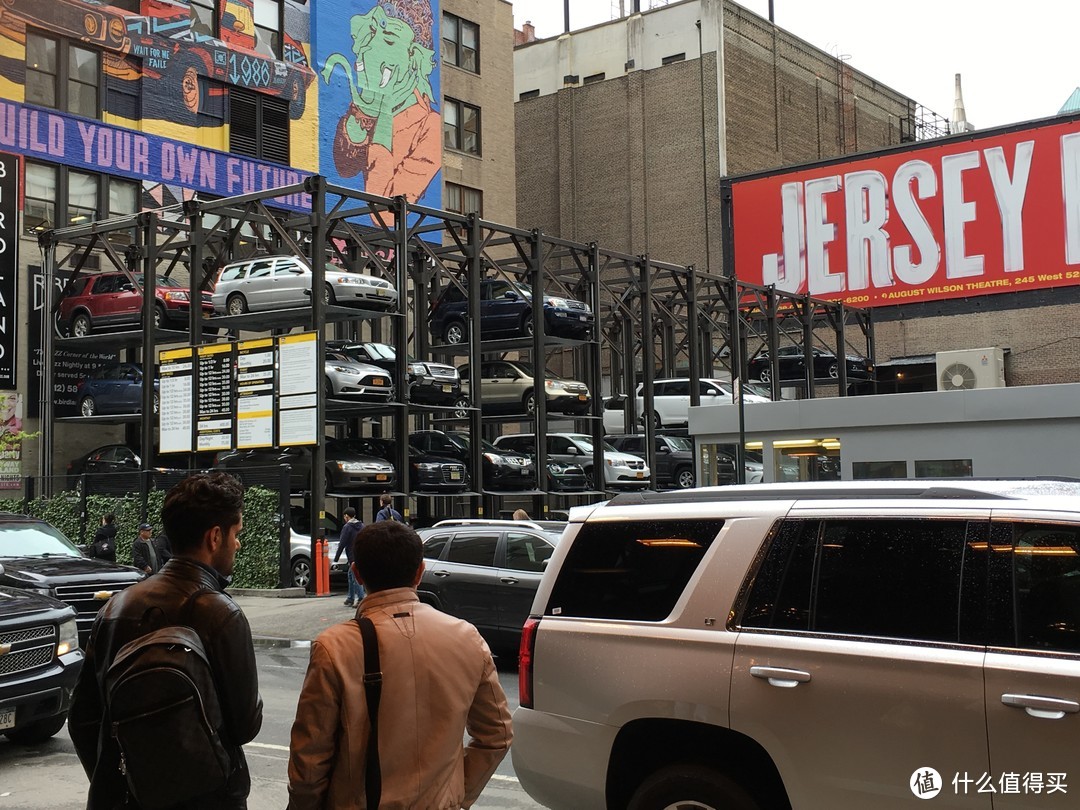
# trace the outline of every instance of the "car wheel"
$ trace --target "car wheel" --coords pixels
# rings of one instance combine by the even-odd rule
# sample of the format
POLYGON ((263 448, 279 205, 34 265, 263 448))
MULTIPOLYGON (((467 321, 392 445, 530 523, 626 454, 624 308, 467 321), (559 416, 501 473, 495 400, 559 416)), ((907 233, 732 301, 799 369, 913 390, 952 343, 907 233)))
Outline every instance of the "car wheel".
POLYGON ((227 298, 226 307, 228 315, 239 315, 247 313, 249 311, 246 299, 241 293, 235 293, 227 298))
POLYGON ((660 413, 654 411, 653 416, 653 421, 654 427, 658 430, 662 430, 664 426, 660 413))
POLYGON ((292 586, 307 589, 311 583, 312 576, 312 572, 310 560, 306 557, 301 556, 293 560, 291 568, 292 586))
POLYGON ((324 297, 324 303, 328 306, 333 306, 336 302, 336 298, 332 287, 328 282, 325 286, 324 297))
POLYGON ((660 770, 648 777, 635 792, 628 805, 628 810, 667 810, 671 808, 694 808, 698 810, 760 810, 759 804, 740 786, 730 778, 707 767, 687 764, 671 766, 660 770))
POLYGON ((324 494, 330 493, 336 491, 333 483, 333 479, 329 471, 326 471, 324 475, 324 494))
POLYGON ((327 376, 324 380, 324 399, 330 399, 334 397, 334 391, 332 382, 330 378, 327 376))
POLYGON ((769 366, 764 366, 760 371, 758 375, 758 380, 763 383, 771 383, 771 370, 769 366))
POLYGON ((446 343, 455 345, 464 343, 467 338, 465 327, 463 323, 459 321, 453 321, 446 326, 444 337, 446 343))
POLYGON ((57 734, 65 725, 67 718, 67 712, 55 716, 36 721, 16 730, 5 732, 5 736, 14 743, 22 745, 33 745, 43 743, 57 734))
POLYGON ((534 416, 536 412, 536 399, 534 391, 529 390, 523 397, 523 403, 524 413, 530 416, 534 416))
POLYGON ((523 317, 522 328, 522 333, 526 336, 531 338, 534 334, 534 330, 531 312, 526 312, 523 317))
POLYGON ((153 324, 156 330, 165 328, 167 321, 166 311, 163 305, 159 304, 155 304, 154 309, 153 324))
POLYGON ((677 470, 674 478, 676 487, 680 489, 690 489, 696 487, 696 478, 693 470, 688 467, 684 467, 677 470))
POLYGON ((458 419, 464 419, 468 417, 468 410, 470 407, 470 402, 468 398, 464 396, 459 396, 455 401, 453 407, 453 416, 458 419))
POLYGON ((836 361, 830 364, 828 371, 828 376, 834 379, 838 378, 838 365, 836 361))
POLYGON ((91 396, 86 396, 81 400, 79 405, 80 415, 86 417, 97 415, 96 404, 94 400, 91 396))
POLYGON ((88 335, 92 332, 92 323, 88 314, 81 312, 74 316, 71 322, 71 333, 73 337, 84 337, 88 335))
POLYGON ((596 487, 592 468, 591 467, 584 470, 585 476, 586 488, 590 491, 596 491, 597 487, 596 487))

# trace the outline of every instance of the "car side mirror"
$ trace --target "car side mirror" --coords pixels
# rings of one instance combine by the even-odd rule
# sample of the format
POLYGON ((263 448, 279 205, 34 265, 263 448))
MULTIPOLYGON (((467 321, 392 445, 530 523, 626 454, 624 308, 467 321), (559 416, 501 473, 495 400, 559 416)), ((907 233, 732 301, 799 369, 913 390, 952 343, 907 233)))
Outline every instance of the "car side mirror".
POLYGON ((659 453, 670 453, 671 451, 670 447, 666 444, 661 444, 655 449, 659 453))
POLYGON ((569 455, 579 455, 581 450, 575 446, 571 446, 567 448, 566 453, 569 455))
POLYGON ((5 572, 4 567, 1 563, 0 565, 0 577, 3 577, 5 572))
POLYGON ((518 298, 517 294, 510 290, 508 290, 503 293, 503 297, 507 299, 514 300, 518 298))

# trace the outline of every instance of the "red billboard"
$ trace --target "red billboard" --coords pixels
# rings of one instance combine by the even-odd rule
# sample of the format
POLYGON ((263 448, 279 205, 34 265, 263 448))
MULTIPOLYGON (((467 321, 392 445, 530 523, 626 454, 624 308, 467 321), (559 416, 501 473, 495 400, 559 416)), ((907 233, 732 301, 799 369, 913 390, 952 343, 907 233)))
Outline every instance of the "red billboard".
POLYGON ((1080 118, 870 155, 847 161, 731 181, 735 272, 739 280, 867 307, 1080 284, 1080 118))

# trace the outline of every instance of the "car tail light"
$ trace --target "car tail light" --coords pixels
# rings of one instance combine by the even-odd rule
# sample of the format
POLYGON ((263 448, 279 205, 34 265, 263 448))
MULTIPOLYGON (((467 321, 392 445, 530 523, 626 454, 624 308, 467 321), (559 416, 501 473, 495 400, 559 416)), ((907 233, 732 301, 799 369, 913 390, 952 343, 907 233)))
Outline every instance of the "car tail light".
POLYGON ((536 634, 540 622, 540 618, 530 617, 525 621, 522 631, 519 652, 519 705, 524 708, 533 708, 533 670, 536 634))

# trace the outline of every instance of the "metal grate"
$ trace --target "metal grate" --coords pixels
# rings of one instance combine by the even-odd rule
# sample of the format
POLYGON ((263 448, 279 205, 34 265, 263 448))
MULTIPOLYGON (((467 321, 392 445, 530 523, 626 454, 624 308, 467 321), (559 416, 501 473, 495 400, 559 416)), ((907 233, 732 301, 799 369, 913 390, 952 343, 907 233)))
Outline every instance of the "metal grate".
POLYGON ((10 644, 44 638, 53 638, 55 634, 54 625, 43 625, 41 626, 29 627, 18 630, 4 632, 0 632, 0 644, 10 644))
POLYGON ((10 675, 24 672, 47 665, 52 661, 56 649, 52 644, 22 651, 12 652, 0 657, 0 675, 10 675))

